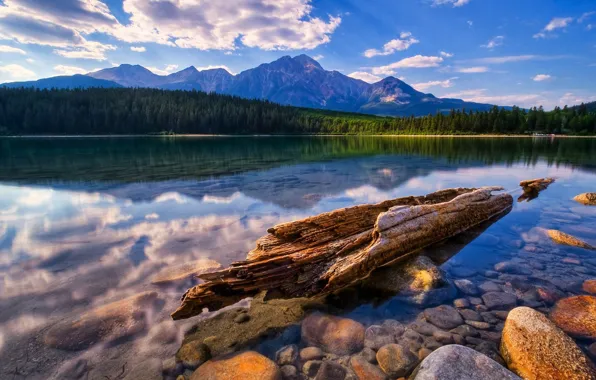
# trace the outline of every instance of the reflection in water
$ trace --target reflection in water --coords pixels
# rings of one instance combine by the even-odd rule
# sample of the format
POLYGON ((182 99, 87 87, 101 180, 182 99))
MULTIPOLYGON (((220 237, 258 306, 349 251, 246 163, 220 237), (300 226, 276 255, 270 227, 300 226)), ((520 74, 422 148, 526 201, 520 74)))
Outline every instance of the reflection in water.
MULTIPOLYGON (((188 279, 163 286, 151 285, 151 278, 165 268, 192 261, 210 259, 225 265, 243 258, 269 226, 360 203, 371 203, 401 196, 423 194, 447 187, 495 185, 514 190, 521 179, 555 176, 559 180, 532 202, 516 204, 513 212, 489 227, 486 236, 497 237, 498 244, 482 235, 442 265, 445 269, 460 268, 475 271, 485 270, 512 253, 510 243, 537 226, 563 229, 594 244, 593 232, 585 226, 595 225, 596 211, 579 207, 570 198, 595 187, 596 139, 533 140, 529 139, 343 138, 275 138, 0 139, 0 288, 0 378, 67 378, 101 378, 122 376, 155 378, 163 359, 171 357, 179 345, 184 333, 197 319, 173 323, 168 314, 177 307, 182 292, 190 285, 188 279), (145 291, 156 291, 162 303, 145 311, 147 326, 129 339, 115 343, 100 342, 85 350, 70 352, 48 347, 42 338, 49 327, 59 321, 145 291)), ((420 310, 397 297, 358 302, 349 313, 353 318, 368 321, 420 310)))

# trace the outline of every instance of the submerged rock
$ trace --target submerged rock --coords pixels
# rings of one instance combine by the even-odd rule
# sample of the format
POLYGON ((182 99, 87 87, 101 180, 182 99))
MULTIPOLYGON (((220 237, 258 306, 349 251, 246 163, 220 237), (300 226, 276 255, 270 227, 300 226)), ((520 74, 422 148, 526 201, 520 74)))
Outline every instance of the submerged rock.
POLYGON ((281 371, 274 362, 259 353, 252 351, 220 357, 208 361, 197 369, 191 376, 190 380, 281 380, 281 371))
POLYGON ((509 312, 502 335, 501 353, 509 368, 523 378, 528 380, 537 379, 596 380, 596 369, 571 338, 558 328, 542 314, 527 307, 519 307, 509 312))
POLYGON ((584 194, 580 194, 573 198, 576 201, 585 205, 592 205, 592 206, 596 205, 596 193, 582 193, 584 194))
POLYGON ((405 376, 414 368, 418 361, 418 357, 408 349, 398 344, 390 344, 381 348, 377 353, 377 361, 382 370, 388 375, 394 378, 405 376))
POLYGON ((155 307, 158 299, 156 292, 144 292, 128 298, 95 308, 79 316, 72 317, 57 323, 48 330, 44 337, 44 343, 51 347, 67 350, 79 350, 87 348, 99 342, 111 341, 127 337, 141 332, 147 328, 147 312, 155 307))
POLYGON ((356 355, 351 358, 350 363, 352 368, 359 379, 364 380, 386 380, 387 376, 380 368, 366 360, 362 355, 356 355))
POLYGON ((365 347, 371 348, 376 351, 383 346, 389 344, 396 342, 394 332, 390 328, 383 326, 377 325, 373 325, 366 329, 365 334, 365 338, 364 343, 365 347))
POLYGON ((501 292, 489 292, 482 295, 482 299, 485 305, 490 309, 503 310, 507 310, 512 308, 516 306, 517 302, 517 297, 513 294, 501 292))
POLYGON ((456 327, 464 323, 464 321, 457 309, 447 305, 443 305, 430 309, 426 309, 424 312, 424 316, 428 322, 442 329, 451 329, 456 327))
POLYGON ((596 339, 596 296, 583 295, 570 297, 559 300, 555 305, 549 317, 557 324, 557 326, 570 335, 577 338, 596 339))
POLYGON ((592 279, 588 280, 585 280, 582 286, 582 290, 588 293, 592 294, 596 294, 596 279, 592 279))
POLYGON ((361 351, 364 345, 365 330, 363 325, 353 320, 320 313, 315 313, 308 316, 302 323, 302 337, 304 341, 310 345, 320 346, 324 351, 339 355, 346 355, 361 351))
POLYGON ((592 250, 596 250, 596 248, 585 242, 571 235, 561 232, 557 230, 547 230, 548 235, 554 242, 558 244, 565 245, 582 248, 592 250))
POLYGON ((521 380, 519 377, 485 355, 470 348, 459 345, 448 345, 438 349, 426 357, 410 377, 413 380, 521 380))

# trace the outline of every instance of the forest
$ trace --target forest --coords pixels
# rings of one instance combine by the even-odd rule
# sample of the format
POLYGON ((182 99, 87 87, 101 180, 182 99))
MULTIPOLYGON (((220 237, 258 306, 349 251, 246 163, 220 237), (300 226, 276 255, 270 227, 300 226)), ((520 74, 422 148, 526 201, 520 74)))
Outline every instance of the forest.
POLYGON ((596 108, 590 104, 544 111, 541 107, 527 110, 517 107, 508 109, 496 106, 487 112, 470 112, 456 110, 420 117, 387 117, 292 107, 264 101, 196 91, 171 91, 152 89, 124 88, 56 89, 43 90, 24 88, 16 89, 0 88, 0 135, 112 135, 135 134, 216 134, 231 135, 254 134, 387 134, 401 135, 509 134, 549 134, 596 135, 596 108))

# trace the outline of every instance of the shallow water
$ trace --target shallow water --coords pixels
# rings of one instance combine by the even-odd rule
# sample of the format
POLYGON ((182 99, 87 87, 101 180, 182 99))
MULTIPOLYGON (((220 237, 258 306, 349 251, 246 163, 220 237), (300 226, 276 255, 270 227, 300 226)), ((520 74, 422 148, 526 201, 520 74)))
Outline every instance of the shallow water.
MULTIPOLYGON (((160 378, 161 361, 173 357, 185 333, 200 317, 173 323, 169 317, 192 280, 157 286, 150 279, 164 268, 207 257, 225 265, 243 258, 270 226, 343 207, 409 195, 420 195, 449 187, 502 186, 516 194, 520 180, 554 175, 558 181, 529 203, 515 203, 513 211, 491 224, 486 231, 441 265, 452 278, 468 278, 477 284, 487 280, 482 274, 499 262, 512 259, 529 264, 542 254, 544 267, 526 278, 531 285, 548 281, 569 294, 580 293, 581 280, 596 277, 596 257, 592 252, 536 240, 531 229, 537 227, 560 229, 596 245, 596 207, 585 207, 571 200, 577 194, 596 190, 596 139, 365 137, 182 137, 170 138, 0 138, 0 378, 29 379, 66 378, 160 378), (146 324, 132 336, 109 342, 99 340, 86 349, 67 350, 50 347, 44 338, 51 327, 63 319, 79 315, 94 308, 145 291, 155 291, 159 300, 147 313, 146 324), (540 253, 530 251, 538 245, 540 253)), ((390 318, 408 323, 425 307, 412 305, 398 295, 387 299, 359 300, 346 307, 343 313, 368 325, 390 318)), ((270 356, 283 342, 273 337, 254 348, 270 356)))

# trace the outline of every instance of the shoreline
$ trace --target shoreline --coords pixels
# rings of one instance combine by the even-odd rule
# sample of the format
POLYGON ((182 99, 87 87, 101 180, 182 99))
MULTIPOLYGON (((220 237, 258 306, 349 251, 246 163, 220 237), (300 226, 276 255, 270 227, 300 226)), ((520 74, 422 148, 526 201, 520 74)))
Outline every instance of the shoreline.
POLYGON ((187 134, 165 135, 127 134, 125 135, 12 135, 0 136, 0 138, 122 138, 155 137, 161 138, 190 137, 224 137, 228 138, 241 137, 393 137, 422 137, 445 138, 529 138, 544 139, 567 138, 596 138, 596 135, 585 136, 577 135, 534 136, 532 135, 502 135, 496 134, 460 135, 454 134, 448 135, 400 134, 344 134, 340 135, 330 134, 260 134, 238 135, 210 134, 187 134))

